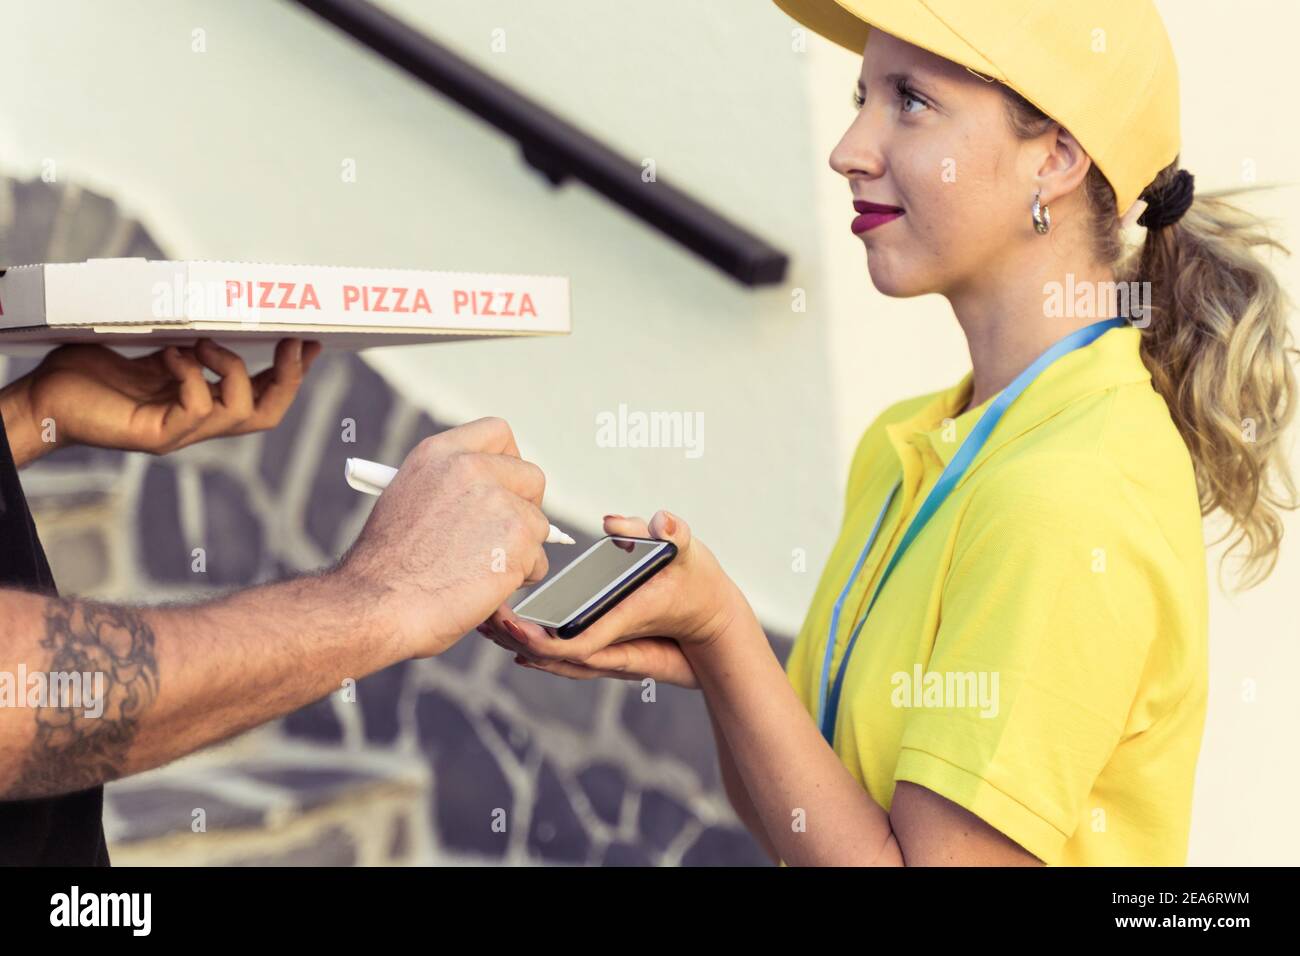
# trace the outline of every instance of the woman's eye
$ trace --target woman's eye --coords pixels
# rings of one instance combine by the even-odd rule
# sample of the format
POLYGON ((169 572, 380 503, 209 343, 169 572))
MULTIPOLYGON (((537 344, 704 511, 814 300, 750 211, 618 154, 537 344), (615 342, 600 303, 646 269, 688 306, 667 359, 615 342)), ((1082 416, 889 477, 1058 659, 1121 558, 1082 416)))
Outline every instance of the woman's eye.
POLYGON ((904 108, 902 112, 918 112, 915 110, 908 110, 906 107, 908 103, 915 103, 924 108, 929 108, 928 103, 923 99, 914 93, 907 85, 900 83, 896 88, 898 97, 904 108))
MULTIPOLYGON (((922 108, 928 109, 929 105, 926 101, 915 94, 908 88, 898 88, 897 94, 903 106, 903 113, 912 113, 921 111, 916 109, 909 109, 907 104, 915 104, 922 108)), ((864 95, 855 89, 852 94, 854 108, 859 111, 865 106, 866 100, 864 95)))

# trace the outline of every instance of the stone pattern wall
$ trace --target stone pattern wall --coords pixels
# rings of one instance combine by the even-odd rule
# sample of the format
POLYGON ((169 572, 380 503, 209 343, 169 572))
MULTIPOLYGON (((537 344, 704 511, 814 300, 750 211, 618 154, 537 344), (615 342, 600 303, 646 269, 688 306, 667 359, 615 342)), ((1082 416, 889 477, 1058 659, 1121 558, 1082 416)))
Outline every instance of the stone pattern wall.
MULTIPOLYGON (((153 772, 109 785, 105 820, 117 864, 386 864, 460 862, 644 865, 766 864, 765 858, 734 817, 721 790, 707 715, 700 694, 660 685, 650 696, 638 682, 573 682, 514 666, 510 655, 473 632, 439 658, 407 662, 367 677, 273 724, 153 772)), ((61 593, 146 603, 200 598, 330 564, 345 550, 365 521, 374 500, 351 490, 343 480, 343 460, 353 455, 396 464, 416 441, 444 428, 397 394, 356 354, 323 354, 286 420, 274 432, 203 443, 162 458, 87 448, 65 449, 24 469, 23 480, 61 593)), ((163 255, 111 202, 66 186, 0 181, 0 264, 78 259, 93 255, 163 255), (99 246, 62 242, 97 230, 99 246)), ((34 359, 0 358, 0 381, 8 381, 34 368, 34 359)), ((576 534, 579 550, 591 543, 563 513, 551 519, 576 534)), ((561 566, 576 550, 549 546, 552 568, 561 566)))

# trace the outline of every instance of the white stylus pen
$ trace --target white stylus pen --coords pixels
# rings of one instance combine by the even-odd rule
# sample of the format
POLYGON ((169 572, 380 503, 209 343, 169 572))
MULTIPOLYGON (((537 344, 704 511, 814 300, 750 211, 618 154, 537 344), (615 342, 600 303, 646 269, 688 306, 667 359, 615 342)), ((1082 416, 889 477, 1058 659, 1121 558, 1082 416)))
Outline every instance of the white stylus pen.
MULTIPOLYGON (((372 461, 356 458, 347 458, 345 464, 345 479, 352 488, 358 491, 377 496, 385 489, 397 473, 397 469, 372 461)), ((545 542, 551 544, 576 544, 575 540, 552 524, 545 542)))

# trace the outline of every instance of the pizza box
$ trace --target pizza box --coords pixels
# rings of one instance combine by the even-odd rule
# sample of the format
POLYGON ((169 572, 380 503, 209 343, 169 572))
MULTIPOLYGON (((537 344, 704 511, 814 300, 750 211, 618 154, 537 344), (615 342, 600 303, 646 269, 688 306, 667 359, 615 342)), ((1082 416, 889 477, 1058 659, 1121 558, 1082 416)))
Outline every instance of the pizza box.
POLYGON ((0 267, 0 353, 40 355, 53 346, 70 342, 94 342, 141 353, 171 345, 192 345, 197 338, 209 337, 249 357, 269 358, 278 339, 291 336, 320 340, 326 349, 359 350, 376 347, 521 336, 562 335, 571 332, 569 278, 557 276, 206 261, 182 261, 115 258, 81 262, 0 267))

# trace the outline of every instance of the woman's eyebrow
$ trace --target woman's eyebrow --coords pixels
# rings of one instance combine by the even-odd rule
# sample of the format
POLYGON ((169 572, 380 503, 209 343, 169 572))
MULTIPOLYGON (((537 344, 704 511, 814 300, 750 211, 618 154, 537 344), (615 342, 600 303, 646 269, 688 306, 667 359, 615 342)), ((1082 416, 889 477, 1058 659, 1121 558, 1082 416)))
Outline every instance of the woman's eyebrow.
MULTIPOLYGON (((886 75, 883 79, 885 84, 890 86, 898 84, 900 82, 915 83, 919 85, 931 85, 931 78, 927 75, 922 75, 919 79, 910 73, 904 72, 896 72, 886 75)), ((857 81, 857 86, 859 91, 865 92, 865 85, 860 76, 857 81)))

